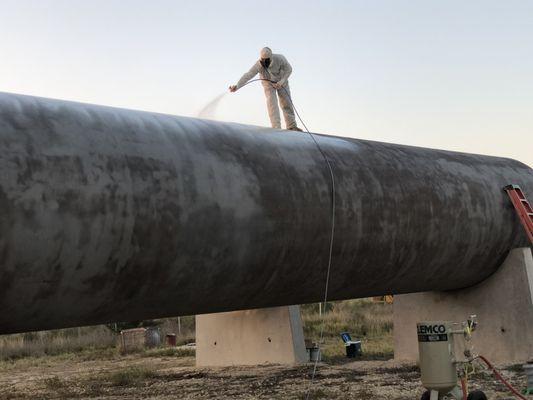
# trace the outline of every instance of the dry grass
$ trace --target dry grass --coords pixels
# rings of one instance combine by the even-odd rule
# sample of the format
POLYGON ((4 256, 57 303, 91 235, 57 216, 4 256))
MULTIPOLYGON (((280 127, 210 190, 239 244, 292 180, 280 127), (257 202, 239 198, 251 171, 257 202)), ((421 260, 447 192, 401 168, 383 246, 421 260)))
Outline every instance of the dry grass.
POLYGON ((302 314, 305 336, 315 342, 319 341, 322 324, 324 330, 322 352, 324 360, 329 361, 336 359, 345 358, 345 349, 340 334, 344 332, 349 332, 354 340, 360 339, 362 341, 363 359, 387 359, 393 357, 393 343, 392 334, 393 330, 392 313, 392 305, 374 302, 369 299, 360 299, 328 303, 327 312, 320 317, 317 304, 302 306, 302 314))
POLYGON ((27 357, 38 357, 46 355, 55 355, 65 353, 77 352, 89 349, 96 350, 115 346, 116 342, 116 335, 104 326, 75 328, 19 334, 0 336, 0 360, 12 360, 27 357))
MULTIPOLYGON (((66 357, 74 353, 81 354, 86 360, 103 358, 114 356, 119 341, 117 334, 104 325, 95 326, 36 332, 0 336, 0 361, 11 361, 19 359, 62 355, 66 357)), ((167 333, 176 333, 177 345, 187 344, 194 341, 194 317, 181 317, 179 326, 176 318, 172 318, 157 320, 163 342, 167 333), (181 335, 177 332, 181 331, 181 335)), ((189 351, 184 355, 190 355, 189 351)))
POLYGON ((43 380, 44 386, 48 389, 52 391, 56 391, 61 390, 66 387, 66 383, 57 376, 52 376, 54 377, 46 378, 43 380))
POLYGON ((172 347, 161 347, 163 348, 148 349, 143 351, 142 354, 143 357, 191 357, 195 356, 195 348, 182 347, 178 348, 172 347))
POLYGON ((103 376, 99 377, 98 381, 106 381, 110 382, 114 386, 139 386, 143 384, 148 380, 157 377, 158 375, 153 369, 142 366, 136 366, 134 367, 130 367, 110 373, 108 376, 103 376))

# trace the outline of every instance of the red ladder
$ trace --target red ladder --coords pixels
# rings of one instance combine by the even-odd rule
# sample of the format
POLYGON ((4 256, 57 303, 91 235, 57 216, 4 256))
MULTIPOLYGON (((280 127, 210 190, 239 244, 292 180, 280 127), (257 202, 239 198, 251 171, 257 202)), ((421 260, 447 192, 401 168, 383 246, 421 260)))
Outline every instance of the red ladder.
POLYGON ((532 244, 533 244, 533 210, 531 206, 523 193, 521 189, 518 185, 508 185, 503 189, 507 192, 520 219, 532 244))

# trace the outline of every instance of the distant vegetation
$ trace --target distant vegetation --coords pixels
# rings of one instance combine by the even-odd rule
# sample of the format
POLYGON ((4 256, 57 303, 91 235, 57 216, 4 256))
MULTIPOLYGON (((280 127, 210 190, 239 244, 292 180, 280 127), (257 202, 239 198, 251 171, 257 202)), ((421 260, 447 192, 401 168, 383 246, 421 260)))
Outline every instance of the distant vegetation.
POLYGON ((327 311, 324 316, 320 316, 318 304, 306 305, 302 306, 302 315, 304 326, 304 336, 314 342, 319 342, 321 325, 323 320, 324 331, 323 356, 326 361, 345 357, 345 349, 339 333, 349 332, 353 340, 362 340, 363 359, 387 359, 393 357, 393 337, 392 305, 380 302, 376 303, 370 299, 359 299, 328 303, 327 311))
MULTIPOLYGON (((324 322, 324 331, 323 356, 325 360, 344 359, 345 351, 340 335, 341 332, 349 332, 353 339, 362 339, 363 359, 383 359, 392 357, 392 305, 374 302, 368 299, 362 299, 328 303, 327 312, 322 317, 319 313, 319 304, 302 305, 302 312, 305 337, 318 343, 322 321, 324 322)), ((37 332, 0 336, 0 360, 8 361, 22 358, 77 353, 85 359, 93 359, 114 357, 118 355, 118 341, 120 328, 146 325, 146 323, 138 322, 127 324, 115 324, 37 332)), ((180 318, 179 327, 177 317, 153 321, 160 327, 163 346, 166 333, 177 333, 177 345, 194 342, 194 316, 180 318)), ((194 349, 172 349, 164 347, 144 350, 143 355, 147 357, 172 356, 194 356, 194 349)), ((50 380, 50 386, 58 383, 50 380)))
MULTIPOLYGON (((28 357, 39 357, 47 355, 58 355, 77 352, 85 353, 88 358, 93 352, 96 357, 108 355, 116 350, 119 342, 119 330, 113 325, 103 325, 36 332, 0 336, 0 360, 13 360, 28 357)), ((176 318, 161 319, 155 321, 160 329, 163 343, 167 333, 177 333, 177 345, 194 342, 194 317, 181 317, 179 326, 176 318)), ((122 325, 126 327, 143 325, 141 323, 122 325)))
POLYGON ((74 328, 37 332, 0 336, 0 360, 12 360, 27 357, 38 357, 46 355, 55 355, 90 350, 96 350, 115 346, 117 335, 103 325, 101 326, 74 328))

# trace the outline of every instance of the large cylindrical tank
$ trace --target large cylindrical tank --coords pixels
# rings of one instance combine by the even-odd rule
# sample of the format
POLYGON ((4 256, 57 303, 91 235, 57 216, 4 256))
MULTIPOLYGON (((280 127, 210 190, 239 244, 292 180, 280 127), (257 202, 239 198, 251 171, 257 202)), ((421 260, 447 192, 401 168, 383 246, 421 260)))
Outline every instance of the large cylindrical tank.
MULTIPOLYGON (((312 302, 323 300, 331 224, 331 181, 325 160, 309 134, 0 93, 0 333, 312 302)), ((502 186, 513 183, 533 197, 533 173, 530 167, 514 160, 330 136, 314 136, 330 161, 336 181, 336 217, 329 299, 345 299, 392 293, 456 289, 479 283, 496 270, 510 249, 525 245, 528 241, 502 186)))

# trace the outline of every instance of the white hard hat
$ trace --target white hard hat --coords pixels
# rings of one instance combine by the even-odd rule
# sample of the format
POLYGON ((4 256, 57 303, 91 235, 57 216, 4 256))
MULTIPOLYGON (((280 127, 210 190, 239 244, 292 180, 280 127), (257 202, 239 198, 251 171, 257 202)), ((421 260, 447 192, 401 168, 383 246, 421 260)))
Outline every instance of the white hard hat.
POLYGON ((260 58, 263 59, 271 58, 272 54, 272 50, 268 47, 264 47, 260 52, 260 58))

